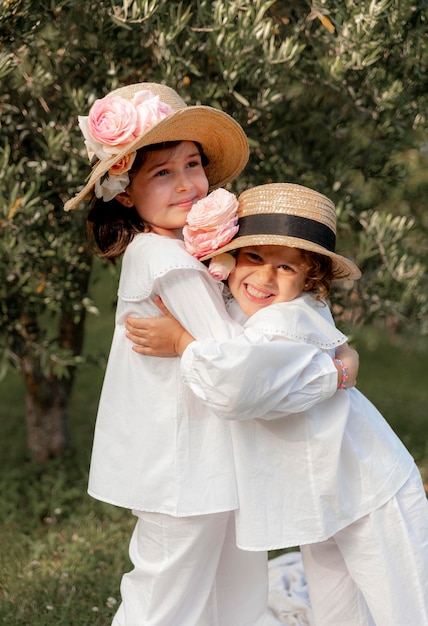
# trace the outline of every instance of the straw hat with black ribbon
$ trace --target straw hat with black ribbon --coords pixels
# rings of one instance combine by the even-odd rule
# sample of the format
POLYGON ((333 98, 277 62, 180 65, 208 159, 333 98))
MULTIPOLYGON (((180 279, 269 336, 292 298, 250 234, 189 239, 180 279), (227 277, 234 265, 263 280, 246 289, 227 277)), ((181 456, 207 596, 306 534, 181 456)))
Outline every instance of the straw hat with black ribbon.
POLYGON ((332 258, 335 279, 358 279, 362 276, 359 268, 350 260, 335 252, 336 238, 336 215, 335 206, 332 201, 321 193, 300 185, 289 183, 274 183, 254 187, 243 192, 239 197, 238 218, 239 230, 229 243, 200 259, 204 261, 226 252, 249 246, 260 245, 278 245, 298 248, 315 252, 332 258))
POLYGON ((108 98, 112 96, 132 102, 144 92, 157 99, 167 112, 159 119, 154 119, 153 123, 140 126, 142 130, 137 136, 131 136, 128 142, 117 146, 116 154, 103 154, 103 158, 98 158, 87 142, 88 156, 93 168, 84 187, 76 196, 65 203, 64 208, 67 211, 75 209, 81 201, 90 201, 94 196, 94 190, 96 183, 113 172, 115 167, 129 155, 146 146, 171 141, 194 141, 200 144, 208 161, 205 169, 211 190, 221 186, 231 181, 242 171, 247 162, 249 154, 248 141, 242 128, 234 119, 224 112, 209 106, 201 105, 188 106, 174 90, 166 85, 154 83, 139 83, 122 87, 110 93, 101 101, 96 101, 92 108, 98 103, 108 104, 108 98))

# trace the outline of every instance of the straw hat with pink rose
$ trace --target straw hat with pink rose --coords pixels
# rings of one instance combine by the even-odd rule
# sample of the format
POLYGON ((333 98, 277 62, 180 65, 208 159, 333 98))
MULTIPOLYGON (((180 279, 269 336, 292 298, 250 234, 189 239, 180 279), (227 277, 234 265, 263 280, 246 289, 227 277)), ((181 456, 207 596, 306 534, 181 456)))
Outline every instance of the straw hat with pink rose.
POLYGON ((151 145, 174 141, 193 141, 199 143, 208 161, 205 169, 211 190, 233 181, 246 165, 249 154, 247 138, 240 125, 229 115, 215 108, 202 105, 188 106, 174 90, 166 85, 154 83, 138 83, 119 88, 93 104, 87 116, 78 116, 79 125, 84 136, 89 159, 93 168, 82 190, 63 205, 66 211, 75 209, 81 201, 91 201, 95 196, 107 202, 126 189, 129 184, 129 173, 138 149, 151 145))
POLYGON ((187 225, 183 228, 184 241, 187 250, 202 261, 219 257, 220 263, 215 267, 210 263, 210 271, 216 278, 225 280, 233 267, 233 258, 225 253, 249 246, 262 245, 279 245, 312 251, 331 258, 334 279, 358 279, 362 276, 359 269, 350 259, 335 253, 336 235, 336 212, 334 203, 321 193, 300 185, 289 183, 273 183, 253 187, 243 192, 238 198, 224 189, 218 189, 194 205, 187 216, 187 225))

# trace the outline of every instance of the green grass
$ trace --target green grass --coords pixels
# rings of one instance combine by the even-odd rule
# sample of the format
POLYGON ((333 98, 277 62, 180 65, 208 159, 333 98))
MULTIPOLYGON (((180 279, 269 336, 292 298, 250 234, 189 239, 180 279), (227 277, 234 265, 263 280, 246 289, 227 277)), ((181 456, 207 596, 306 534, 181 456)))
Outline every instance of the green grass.
MULTIPOLYGON (((10 626, 86 626, 108 626, 120 600, 119 589, 121 575, 130 565, 126 554, 134 520, 129 512, 92 500, 86 493, 87 476, 94 423, 103 374, 102 368, 92 363, 80 368, 76 381, 70 416, 70 426, 73 445, 64 458, 42 466, 29 462, 25 447, 24 404, 23 386, 19 375, 12 372, 0 386, 2 435, 0 442, 1 471, 0 476, 0 623, 10 626)), ((354 344, 360 352, 360 373, 358 386, 378 407, 414 455, 424 475, 428 469, 428 432, 426 372, 428 368, 428 339, 409 338, 391 341, 384 335, 373 330, 367 330, 355 338, 354 344)), ((103 272, 94 288, 97 303, 103 312, 101 317, 87 319, 86 350, 91 353, 98 351, 97 360, 101 365, 109 347, 113 326, 114 280, 103 272)))
POLYGON ((79 474, 75 477, 68 462, 42 476, 36 468, 29 468, 10 478, 26 484, 21 487, 14 487, 13 502, 18 503, 20 509, 3 523, 1 531, 2 547, 0 561, 0 569, 2 573, 0 615, 0 623, 15 626, 82 625, 87 624, 103 626, 110 623, 118 601, 120 576, 124 569, 129 569, 126 552, 132 526, 131 516, 124 511, 92 503, 85 495, 85 483, 79 474))

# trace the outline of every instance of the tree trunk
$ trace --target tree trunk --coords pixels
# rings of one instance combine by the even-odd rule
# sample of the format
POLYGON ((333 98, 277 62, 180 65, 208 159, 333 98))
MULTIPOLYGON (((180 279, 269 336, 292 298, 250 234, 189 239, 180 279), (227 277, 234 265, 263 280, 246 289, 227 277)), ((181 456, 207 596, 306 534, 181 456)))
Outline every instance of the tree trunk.
MULTIPOLYGON (((33 459, 40 462, 45 462, 50 459, 61 455, 70 443, 68 424, 68 418, 70 399, 74 380, 75 366, 67 366, 67 375, 60 378, 53 372, 52 368, 42 368, 39 356, 36 351, 29 348, 23 351, 21 358, 21 367, 26 390, 26 410, 27 446, 33 459)), ((69 350, 73 355, 80 355, 82 350, 84 335, 84 327, 85 315, 76 323, 71 316, 63 313, 59 323, 59 343, 61 348, 69 350)), ((26 317, 23 321, 27 339, 36 339, 38 335, 38 327, 36 318, 30 318, 26 317)))
POLYGON ((71 391, 71 379, 63 378, 59 379, 52 375, 48 377, 44 376, 38 359, 27 355, 21 362, 24 380, 26 387, 26 406, 27 446, 34 461, 45 462, 51 458, 59 456, 69 446, 68 419, 68 410, 71 391))

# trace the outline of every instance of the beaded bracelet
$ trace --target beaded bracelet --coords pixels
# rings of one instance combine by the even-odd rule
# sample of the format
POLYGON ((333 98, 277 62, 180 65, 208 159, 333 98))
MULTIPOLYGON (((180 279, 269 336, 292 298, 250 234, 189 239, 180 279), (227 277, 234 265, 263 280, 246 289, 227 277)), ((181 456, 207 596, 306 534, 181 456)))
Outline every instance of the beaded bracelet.
POLYGON ((340 368, 342 378, 337 388, 340 389, 345 389, 346 387, 346 381, 347 383, 349 377, 348 373, 348 369, 347 367, 342 360, 338 359, 334 359, 334 363, 338 365, 340 368))

